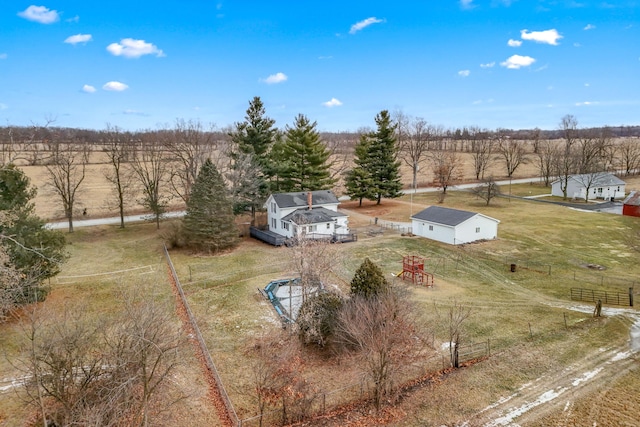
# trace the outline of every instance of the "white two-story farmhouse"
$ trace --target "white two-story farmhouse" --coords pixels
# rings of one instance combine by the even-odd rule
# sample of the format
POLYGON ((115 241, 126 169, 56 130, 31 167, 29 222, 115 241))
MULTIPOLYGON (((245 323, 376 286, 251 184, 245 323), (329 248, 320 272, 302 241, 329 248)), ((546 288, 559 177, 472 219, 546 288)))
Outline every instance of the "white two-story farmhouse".
POLYGON ((348 216, 338 211, 339 201, 332 191, 328 190, 285 193, 278 193, 270 195, 265 205, 268 213, 268 230, 286 238, 290 238, 303 235, 313 238, 326 238, 350 234, 348 226, 348 216))

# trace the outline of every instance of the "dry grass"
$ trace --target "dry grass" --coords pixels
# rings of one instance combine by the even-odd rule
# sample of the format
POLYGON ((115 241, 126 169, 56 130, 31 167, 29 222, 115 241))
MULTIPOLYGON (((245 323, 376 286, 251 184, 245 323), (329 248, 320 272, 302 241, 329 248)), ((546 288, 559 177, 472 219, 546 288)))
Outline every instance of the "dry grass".
MULTIPOLYGON (((427 269, 437 275, 434 289, 410 287, 412 298, 423 314, 421 319, 437 346, 446 338, 437 311, 445 311, 453 298, 473 308, 473 315, 464 331, 469 342, 491 339, 494 354, 489 360, 451 374, 442 381, 420 389, 404 399, 398 409, 407 415, 393 425, 450 425, 467 420, 497 400, 518 390, 522 385, 577 362, 600 345, 623 346, 628 336, 628 325, 616 317, 593 323, 589 315, 569 310, 569 287, 611 288, 616 287, 601 280, 602 276, 633 280, 640 272, 637 257, 626 245, 625 238, 637 220, 613 215, 581 212, 549 204, 502 198, 493 200, 489 206, 465 192, 453 192, 445 199, 444 206, 477 211, 501 220, 498 240, 456 247, 389 232, 375 238, 366 234, 372 216, 391 221, 409 222, 410 214, 438 202, 435 193, 425 193, 382 202, 380 206, 366 200, 361 208, 351 201, 341 206, 351 212, 350 223, 361 236, 358 242, 337 246, 331 283, 344 290, 364 256, 377 263, 389 277, 401 269, 402 255, 421 255, 427 259, 427 269), (605 273, 595 273, 583 267, 590 263, 606 266, 605 273), (552 275, 545 274, 527 266, 551 265, 552 275), (506 261, 517 260, 519 271, 511 274, 506 261), (572 280, 575 272, 582 281, 572 280)), ((245 348, 259 335, 279 336, 281 327, 272 308, 257 292, 273 278, 291 276, 288 250, 245 239, 236 250, 216 257, 202 257, 174 250, 171 256, 218 368, 241 417, 255 414, 250 371, 252 356, 245 348)), ((114 292, 118 286, 135 286, 141 280, 154 282, 156 292, 166 298, 171 294, 160 249, 162 230, 158 233, 151 224, 134 224, 123 230, 109 226, 78 230, 69 237, 70 260, 52 283, 52 292, 47 304, 62 306, 68 301, 82 300, 98 315, 105 315, 115 307, 114 292)), ((557 424, 566 419, 579 426, 594 417, 593 401, 597 401, 598 426, 613 420, 609 414, 619 403, 613 397, 625 392, 624 406, 632 408, 638 400, 637 369, 598 389, 579 396, 572 405, 570 417, 560 411, 546 413, 529 425, 557 424)), ((319 390, 330 390, 358 380, 358 369, 348 360, 326 359, 315 353, 308 353, 304 363, 308 380, 319 390)), ((177 409, 187 425, 213 425, 204 400, 206 385, 199 383, 198 366, 191 355, 185 355, 186 365, 176 381, 190 389, 194 396, 177 409)), ((101 166, 93 166, 81 199, 92 217, 113 214, 113 209, 101 204, 109 190, 102 179, 101 166)), ((0 425, 19 426, 26 414, 15 398, 0 394, 0 425)), ((17 332, 11 323, 0 326, 0 346, 10 359, 17 357, 17 332)), ((36 203, 40 216, 56 218, 55 203, 41 190, 36 203)), ((548 190, 535 184, 512 185, 513 195, 543 194, 548 190)), ((37 185, 47 180, 41 168, 26 169, 37 185)), ((6 359, 0 360, 2 376, 11 375, 12 367, 6 359)), ((638 178, 629 187, 640 186, 638 178)))

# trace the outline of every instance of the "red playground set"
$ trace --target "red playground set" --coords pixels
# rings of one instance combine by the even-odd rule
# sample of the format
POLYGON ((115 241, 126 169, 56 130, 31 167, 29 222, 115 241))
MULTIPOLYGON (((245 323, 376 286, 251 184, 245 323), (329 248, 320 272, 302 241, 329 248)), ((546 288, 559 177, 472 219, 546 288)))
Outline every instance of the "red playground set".
POLYGON ((403 271, 398 275, 404 280, 411 280, 415 284, 431 287, 434 285, 434 278, 433 274, 424 271, 424 258, 412 255, 403 256, 403 271))

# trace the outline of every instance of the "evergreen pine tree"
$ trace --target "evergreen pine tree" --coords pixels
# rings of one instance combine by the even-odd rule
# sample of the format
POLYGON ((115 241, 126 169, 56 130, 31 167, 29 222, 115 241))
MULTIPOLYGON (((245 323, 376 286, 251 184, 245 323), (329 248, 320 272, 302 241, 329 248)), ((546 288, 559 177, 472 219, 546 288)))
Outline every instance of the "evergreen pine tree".
MULTIPOLYGON (((249 206, 254 217, 256 210, 264 204, 269 193, 268 181, 274 173, 272 169, 273 163, 269 160, 270 151, 279 132, 274 127, 275 121, 265 115, 265 108, 260 98, 256 96, 250 101, 244 121, 235 124, 235 129, 229 133, 233 144, 229 154, 232 161, 231 168, 237 170, 246 166, 243 160, 248 156, 253 159, 255 172, 251 174, 251 182, 238 182, 231 185, 235 188, 258 188, 254 199, 250 201, 249 206)), ((243 201, 243 205, 235 205, 235 212, 241 212, 246 205, 243 201)), ((238 173, 233 176, 249 178, 246 174, 238 173)))
MULTIPOLYGON (((68 255, 65 251, 66 242, 64 236, 61 232, 46 228, 44 221, 34 214, 34 206, 31 200, 36 196, 36 189, 30 186, 30 181, 23 171, 13 165, 0 166, 0 237, 0 244, 9 258, 7 266, 18 272, 21 278, 20 291, 12 296, 16 305, 36 301, 43 301, 46 296, 46 290, 40 286, 43 280, 53 277, 59 273, 61 264, 67 259, 68 255)), ((2 290, 3 283, 0 283, 0 294, 2 290)))
POLYGON ((400 162, 397 158, 397 149, 395 135, 395 125, 392 124, 388 110, 383 110, 376 117, 377 130, 371 134, 368 156, 369 160, 368 165, 368 169, 372 175, 373 185, 372 192, 375 196, 375 199, 379 205, 382 197, 389 198, 396 198, 401 196, 402 184, 400 178, 400 162))
POLYGON ((381 269, 368 258, 366 258, 357 270, 350 284, 350 291, 352 296, 361 296, 367 298, 373 297, 379 295, 388 290, 390 285, 385 278, 381 269))
POLYGON ((192 189, 187 205, 186 214, 183 220, 183 227, 186 245, 196 250, 209 253, 215 253, 235 246, 238 241, 238 231, 234 222, 233 203, 227 196, 224 180, 209 158, 202 165, 192 189))
POLYGON ((369 140, 368 135, 363 134, 355 147, 355 157, 354 161, 355 165, 353 169, 346 172, 345 183, 346 194, 352 199, 358 199, 361 207, 363 198, 374 199, 375 195, 373 192, 373 182, 372 175, 368 166, 369 160, 369 140))
POLYGON ((330 175, 330 166, 328 162, 330 153, 316 129, 317 122, 311 123, 306 116, 299 114, 296 118, 293 127, 286 126, 285 137, 285 142, 282 153, 285 160, 285 166, 282 172, 282 185, 283 191, 310 191, 330 189, 334 181, 330 175))

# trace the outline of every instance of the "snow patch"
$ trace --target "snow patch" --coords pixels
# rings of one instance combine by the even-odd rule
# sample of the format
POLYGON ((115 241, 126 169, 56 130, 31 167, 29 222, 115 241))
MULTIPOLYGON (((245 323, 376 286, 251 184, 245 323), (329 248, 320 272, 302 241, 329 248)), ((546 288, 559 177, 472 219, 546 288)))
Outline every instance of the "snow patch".
POLYGON ((516 426, 512 422, 513 420, 532 409, 538 406, 548 402, 558 397, 568 389, 564 387, 562 387, 556 390, 550 390, 542 394, 533 402, 527 403, 519 407, 512 410, 504 416, 500 417, 485 425, 485 427, 505 426, 507 425, 516 426))
POLYGON ((603 368, 599 367, 600 368, 597 368, 592 371, 585 372, 582 377, 576 379, 572 382, 572 386, 576 386, 593 378, 600 372, 601 372, 603 368))

